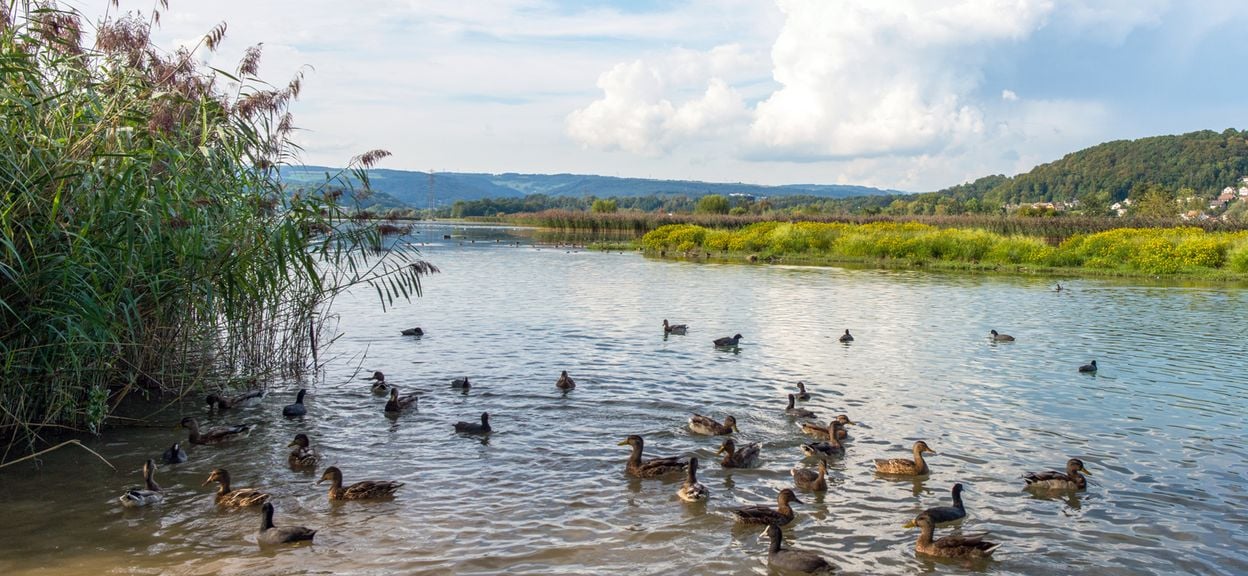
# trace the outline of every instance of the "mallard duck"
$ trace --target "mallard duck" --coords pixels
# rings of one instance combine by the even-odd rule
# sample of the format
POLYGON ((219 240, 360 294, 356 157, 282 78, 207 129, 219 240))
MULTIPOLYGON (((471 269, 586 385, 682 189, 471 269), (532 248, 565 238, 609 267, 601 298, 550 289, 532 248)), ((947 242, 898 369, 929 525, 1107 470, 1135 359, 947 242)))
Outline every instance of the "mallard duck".
POLYGON ((665 334, 685 335, 687 331, 688 326, 683 324, 675 325, 669 325, 668 320, 664 318, 663 322, 663 326, 665 334))
POLYGON ((806 490, 819 492, 826 491, 828 487, 826 479, 826 469, 827 465, 825 460, 820 460, 818 464, 818 472, 814 471, 795 467, 791 470, 791 474, 797 487, 806 490))
POLYGON ((460 421, 453 425, 457 433, 477 434, 489 434, 492 430, 489 421, 489 416, 488 412, 482 412, 480 423, 475 423, 460 421))
POLYGON ((746 524, 763 524, 783 526, 789 523, 794 519, 795 515, 790 505, 792 503, 802 503, 791 489, 785 488, 779 492, 777 510, 763 505, 742 507, 733 510, 736 522, 746 524))
POLYGON ((770 541, 768 556, 768 564, 787 573, 800 573, 804 574, 821 573, 828 573, 833 570, 833 566, 821 557, 814 553, 802 550, 782 548, 783 542, 782 530, 774 524, 769 524, 766 530, 766 534, 770 541))
MULTIPOLYGON (((960 482, 952 486, 952 491, 953 506, 945 506, 929 508, 921 513, 927 515, 937 525, 949 523, 965 518, 966 513, 961 494, 963 490, 963 486, 960 482)), ((903 527, 910 528, 917 525, 917 516, 909 522, 903 527)))
POLYGON ((265 502, 262 507, 262 521, 261 526, 257 533, 257 542, 263 546, 270 546, 301 541, 310 541, 315 536, 316 530, 300 526, 275 526, 273 522, 274 508, 271 503, 265 502))
POLYGON ((720 464, 725 468, 746 468, 758 466, 761 447, 760 443, 752 443, 737 449, 733 440, 730 438, 724 440, 716 454, 725 454, 720 464))
POLYGON ((1082 373, 1094 373, 1098 371, 1097 360, 1091 360, 1090 363, 1083 365, 1078 368, 1078 371, 1082 373))
POLYGON ((284 406, 282 413, 284 417, 291 418, 300 417, 306 415, 306 408, 303 403, 306 393, 306 389, 299 389, 295 402, 291 404, 284 406))
POLYGON ((838 338, 841 343, 848 343, 854 341, 854 337, 850 333, 849 329, 846 329, 843 335, 838 338))
POLYGON ((739 342, 742 337, 739 333, 731 337, 724 337, 716 339, 713 342, 716 347, 734 348, 739 346, 739 342))
POLYGON ((172 446, 163 453, 162 458, 162 462, 166 464, 176 464, 186 462, 188 459, 187 453, 181 448, 180 443, 175 442, 172 446))
POLYGON ((410 407, 415 409, 417 405, 418 394, 414 393, 405 395, 400 398, 399 393, 398 386, 390 386, 390 398, 384 408, 384 412, 392 414, 397 414, 410 407))
POLYGON ((451 385, 452 388, 461 389, 467 389, 471 388, 471 383, 466 375, 465 377, 457 378, 452 380, 451 385))
POLYGON ((1010 342, 1015 341, 1015 337, 1005 334, 1001 334, 994 329, 990 331, 990 337, 992 341, 999 342, 1010 342))
POLYGON ((404 485, 404 482, 367 480, 358 482, 344 487, 342 473, 339 468, 332 466, 324 471, 318 485, 327 480, 331 481, 331 486, 328 492, 329 500, 360 500, 392 497, 397 490, 404 485))
POLYGON ((621 446, 627 445, 632 447, 632 451, 626 466, 626 472, 630 475, 640 478, 656 478, 683 470, 687 463, 676 457, 660 457, 642 461, 644 442, 640 435, 631 435, 617 444, 621 446))
POLYGON ((215 481, 219 484, 216 496, 216 503, 223 506, 236 507, 247 507, 262 504, 269 500, 270 495, 255 489, 250 488, 232 489, 230 483, 230 476, 227 470, 222 468, 216 468, 211 471, 209 476, 201 485, 206 485, 215 481))
POLYGON ((803 432, 817 438, 828 438, 830 434, 837 434, 837 440, 846 440, 849 436, 843 427, 855 424, 845 414, 839 415, 826 426, 820 426, 814 423, 802 422, 801 427, 803 432))
POLYGON ((677 493, 678 497, 683 500, 689 502, 695 502, 707 500, 710 494, 708 489, 697 480, 696 473, 698 465, 698 458, 691 456, 687 469, 686 479, 677 493))
POLYGON ((876 471, 882 474, 912 476, 921 476, 929 474, 929 469, 922 456, 923 453, 937 454, 924 441, 920 440, 913 445, 913 460, 903 459, 875 459, 876 471))
POLYGON ((163 501, 164 495, 162 488, 155 482, 154 477, 156 466, 154 459, 149 459, 144 463, 143 472, 144 485, 140 487, 130 488, 118 499, 124 507, 142 507, 159 503, 163 501))
POLYGON ((568 374, 566 370, 563 370, 560 376, 556 382, 556 387, 561 390, 568 391, 574 389, 576 386, 574 381, 568 374))
POLYGON ((796 398, 794 394, 788 394, 788 405, 784 412, 789 416, 801 418, 815 418, 816 414, 810 410, 795 407, 796 398))
POLYGON ((806 387, 803 381, 797 381, 798 393, 794 396, 798 400, 807 401, 811 399, 811 395, 806 389, 806 387))
POLYGON ((223 397, 215 393, 207 395, 205 399, 211 411, 214 406, 220 410, 224 410, 244 406, 257 404, 264 397, 266 392, 263 390, 252 390, 230 397, 223 397))
POLYGON ((380 371, 375 371, 371 377, 364 378, 364 380, 372 380, 373 382, 370 388, 373 394, 378 395, 385 395, 389 392, 390 386, 386 381, 384 373, 380 371))
POLYGON ((982 540, 987 533, 968 535, 949 535, 933 541, 933 536, 936 523, 931 517, 924 513, 917 516, 913 522, 922 530, 915 545, 916 552, 932 556, 946 558, 977 559, 990 557, 1000 544, 982 540))
POLYGON ((415 327, 411 328, 401 330, 401 335, 408 336, 423 336, 424 332, 421 327, 415 327))
POLYGON ((290 467, 295 468, 313 468, 320 462, 320 456, 314 448, 310 446, 310 439, 305 433, 297 433, 288 447, 295 448, 289 453, 288 460, 290 467))
POLYGON ((1028 489, 1071 490, 1086 490, 1086 479, 1082 474, 1091 475, 1080 459, 1072 458, 1067 461, 1065 473, 1056 471, 1028 472, 1023 476, 1028 489))
POLYGON ((843 456, 845 452, 844 448, 840 441, 841 423, 836 420, 832 420, 829 425, 834 430, 832 434, 828 435, 829 440, 825 441, 808 443, 799 446, 802 451, 806 456, 819 458, 823 459, 843 456))
POLYGON ((246 424, 212 428, 206 431, 201 432, 197 420, 192 417, 184 417, 180 423, 180 427, 189 429, 189 440, 192 444, 211 445, 235 439, 246 437, 252 429, 252 425, 246 424))
POLYGON ((688 425, 691 431, 698 434, 707 435, 726 435, 735 432, 739 432, 736 422, 735 417, 728 415, 722 425, 708 417, 694 413, 688 420, 688 425))

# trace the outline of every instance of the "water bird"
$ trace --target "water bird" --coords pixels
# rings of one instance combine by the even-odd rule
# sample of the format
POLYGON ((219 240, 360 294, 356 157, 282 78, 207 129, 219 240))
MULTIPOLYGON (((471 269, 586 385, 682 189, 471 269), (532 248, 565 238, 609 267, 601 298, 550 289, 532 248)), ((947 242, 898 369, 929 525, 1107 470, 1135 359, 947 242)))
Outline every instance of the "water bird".
POLYGON ((828 487, 826 479, 827 464, 826 461, 821 459, 818 463, 817 472, 812 470, 795 467, 791 469, 791 474, 797 487, 801 489, 818 492, 826 491, 828 487))
POLYGON ((375 371, 371 377, 364 378, 364 380, 372 380, 371 390, 374 395, 386 395, 389 391, 390 385, 386 382, 384 373, 380 371, 375 371))
POLYGON ((697 434, 708 435, 726 435, 735 432, 739 432, 735 417, 730 415, 726 416, 723 425, 708 417, 694 413, 688 420, 688 425, 691 431, 697 434))
POLYGON ((758 466, 760 457, 761 447, 760 443, 751 443, 737 449, 734 441, 730 438, 724 440, 719 449, 717 450, 716 455, 725 454, 720 464, 725 468, 748 468, 758 466))
POLYGON ((1091 475, 1080 459, 1072 458, 1067 461, 1065 472, 1054 471, 1034 472, 1028 472, 1023 476, 1027 489, 1070 490, 1086 490, 1086 479, 1082 474, 1091 475))
POLYGON ((337 467, 331 466, 324 471, 318 485, 327 480, 331 482, 328 497, 330 501, 341 500, 359 500, 391 497, 405 483, 394 481, 365 480, 344 487, 342 471, 337 467))
POLYGON ((749 506, 737 508, 732 511, 734 515, 736 522, 744 524, 762 524, 780 526, 786 525, 794 519, 795 514, 791 507, 791 503, 803 503, 790 488, 780 490, 778 497, 778 507, 775 509, 762 505, 749 506))
POLYGON ((640 435, 631 435, 617 444, 621 446, 629 445, 633 449, 626 465, 626 471, 629 475, 640 478, 656 478, 683 470, 687 463, 676 457, 658 457, 643 461, 642 456, 644 441, 640 435))
POLYGON ((144 482, 143 486, 129 489, 118 499, 124 507, 142 507, 156 504, 163 501, 164 495, 162 488, 155 482, 154 477, 156 466, 154 459, 148 459, 145 463, 142 471, 144 482))
POLYGON ((795 396, 797 400, 807 401, 811 399, 811 394, 807 391, 805 385, 803 381, 797 381, 798 392, 795 396))
POLYGON ((837 420, 832 420, 829 424, 830 433, 827 441, 815 442, 803 444, 799 446, 802 452, 808 457, 815 457, 823 459, 842 456, 846 453, 843 446, 840 442, 841 423, 837 420))
POLYGON ((466 375, 465 377, 457 378, 451 381, 451 388, 463 389, 467 389, 471 388, 471 383, 466 375))
POLYGON ((715 347, 726 348, 735 348, 739 346, 739 342, 742 337, 742 335, 738 333, 731 337, 724 337, 716 339, 713 342, 715 347))
MULTIPOLYGON (((951 490, 953 502, 953 506, 930 507, 920 514, 926 514, 937 525, 949 523, 962 519, 966 517, 966 512, 961 495, 963 491, 963 485, 960 483, 956 483, 951 490)), ((917 516, 903 526, 906 528, 917 526, 917 516)))
POLYGON ((252 390, 230 397, 223 397, 215 393, 209 394, 205 397, 206 402, 211 410, 214 406, 219 410, 223 410, 257 404, 265 395, 267 391, 261 390, 252 390))
POLYGON ((188 459, 187 453, 181 448, 180 443, 175 442, 172 446, 163 453, 162 458, 162 462, 166 464, 176 464, 186 462, 188 459))
POLYGON ((423 336, 424 332, 421 327, 415 327, 411 328, 401 330, 401 335, 408 336, 423 336))
POLYGON ((795 407, 796 398, 794 394, 788 394, 788 405, 785 411, 786 414, 793 417, 804 418, 815 418, 816 414, 813 412, 804 408, 799 408, 795 407))
POLYGON ((1061 283, 1056 283, 1055 289, 1054 290, 1058 292, 1059 292, 1065 289, 1059 284, 1061 283))
POLYGON ((923 476, 929 474, 929 469, 921 454, 925 453, 938 454, 921 440, 914 443, 913 448, 913 460, 905 459, 875 459, 877 473, 904 476, 923 476))
POLYGON ((682 500, 689 502, 693 502, 704 501, 708 499, 710 494, 709 490, 697 480, 696 473, 699 460, 695 457, 691 457, 688 464, 687 469, 686 479, 677 493, 678 497, 682 500))
POLYGON ((915 552, 932 556, 946 558, 973 559, 989 558, 1001 544, 982 540, 987 533, 946 536, 934 541, 933 536, 936 522, 928 514, 924 513, 917 516, 914 521, 921 531, 915 546, 915 552))
POLYGON ((688 326, 684 324, 673 325, 669 325, 668 320, 664 318, 663 323, 664 333, 667 334, 686 335, 688 326))
POLYGON ((310 447, 310 439, 305 433, 298 433, 287 447, 294 448, 289 454, 288 461, 291 468, 313 468, 320 462, 320 456, 314 447, 310 447))
POLYGON ((418 393, 413 393, 399 397, 399 391, 397 386, 390 386, 390 397, 384 408, 384 412, 391 414, 396 414, 410 407, 413 408, 417 407, 418 393))
POLYGON ((1082 373, 1094 373, 1098 371, 1097 361, 1093 359, 1090 363, 1083 365, 1078 368, 1078 371, 1082 373))
POLYGON ((249 488, 232 489, 229 472, 221 467, 211 470, 209 477, 201 485, 206 485, 215 481, 218 485, 216 496, 216 503, 223 506, 234 507, 246 507, 263 504, 270 499, 270 495, 255 489, 249 488))
POLYGON ((480 419, 480 423, 475 423, 460 421, 455 423, 454 427, 457 433, 478 434, 489 434, 492 430, 489 420, 489 416, 488 412, 482 412, 480 419))
POLYGON ((570 391, 576 387, 574 380, 570 378, 566 370, 562 370, 560 378, 556 382, 556 387, 561 390, 570 391))
POLYGON ((273 522, 274 507, 271 503, 265 502, 262 507, 262 520, 260 528, 257 532, 257 542, 263 546, 270 546, 301 541, 311 541, 317 531, 301 526, 275 526, 273 522))
POLYGON ((295 402, 284 407, 282 411, 283 416, 289 418, 294 418, 306 415, 306 408, 303 403, 306 393, 306 389, 299 389, 295 402))
POLYGON ((848 434, 844 427, 855 424, 846 415, 842 414, 833 419, 827 426, 822 426, 804 421, 801 426, 803 432, 816 438, 828 438, 830 434, 837 434, 837 440, 848 440, 848 434), (834 427, 833 422, 840 424, 834 427))
POLYGON ((833 566, 817 554, 803 550, 783 548, 783 535, 781 529, 773 524, 769 524, 765 532, 770 540, 768 556, 768 564, 787 573, 800 573, 804 574, 821 573, 827 573, 833 571, 833 566))
POLYGON ((1001 334, 996 330, 994 329, 990 331, 991 339, 996 342, 1011 342, 1016 340, 1013 336, 1006 334, 1001 334))
POLYGON ((846 329, 843 335, 839 336, 839 342, 844 343, 854 342, 854 337, 850 333, 849 329, 846 329))
POLYGON ((251 424, 243 424, 211 428, 206 431, 201 431, 197 420, 193 417, 184 417, 180 422, 179 426, 189 430, 189 442, 193 444, 211 445, 248 436, 252 428, 251 424))

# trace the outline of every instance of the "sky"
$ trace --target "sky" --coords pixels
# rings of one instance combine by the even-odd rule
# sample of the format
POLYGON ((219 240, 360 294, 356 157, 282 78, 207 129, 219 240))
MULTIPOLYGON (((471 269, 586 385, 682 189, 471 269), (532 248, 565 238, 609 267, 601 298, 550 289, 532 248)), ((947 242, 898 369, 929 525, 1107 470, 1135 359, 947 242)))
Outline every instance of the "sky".
MULTIPOLYGON (((197 58, 231 72, 246 48, 263 42, 260 78, 279 86, 303 70, 303 91, 293 110, 305 164, 343 166, 353 156, 378 147, 394 154, 377 167, 423 171, 562 173, 760 184, 854 184, 909 191, 931 191, 991 174, 1015 174, 1100 142, 1206 129, 1248 128, 1248 3, 1237 0, 671 0, 351 0, 171 0, 152 36, 161 47, 198 46, 203 35, 223 20, 228 26, 224 43, 215 54, 199 47, 197 58)), ((156 3, 121 0, 119 10, 105 0, 62 0, 92 18, 129 11, 149 12, 156 3)))

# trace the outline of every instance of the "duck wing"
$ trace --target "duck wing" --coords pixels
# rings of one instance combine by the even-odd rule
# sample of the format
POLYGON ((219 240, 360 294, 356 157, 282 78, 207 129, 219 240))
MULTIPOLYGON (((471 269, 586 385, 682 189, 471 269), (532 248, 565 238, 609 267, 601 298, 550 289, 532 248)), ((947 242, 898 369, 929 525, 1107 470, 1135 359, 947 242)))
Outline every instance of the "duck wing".
POLYGON ((678 457, 661 457, 659 458, 654 458, 644 462, 634 470, 634 474, 640 477, 649 478, 660 476, 684 470, 687 464, 678 457))
POLYGON ((342 495, 342 499, 363 499, 384 497, 393 495, 398 489, 404 485, 404 482, 367 480, 358 482, 344 488, 342 495))
POLYGON ((874 462, 878 472, 888 474, 908 474, 912 475, 917 473, 917 467, 914 461, 906 459, 876 459, 874 462))
POLYGON ((241 489, 235 489, 224 495, 217 498, 217 503, 224 506, 235 507, 245 507, 261 505, 270 499, 270 495, 256 489, 246 488, 241 489))

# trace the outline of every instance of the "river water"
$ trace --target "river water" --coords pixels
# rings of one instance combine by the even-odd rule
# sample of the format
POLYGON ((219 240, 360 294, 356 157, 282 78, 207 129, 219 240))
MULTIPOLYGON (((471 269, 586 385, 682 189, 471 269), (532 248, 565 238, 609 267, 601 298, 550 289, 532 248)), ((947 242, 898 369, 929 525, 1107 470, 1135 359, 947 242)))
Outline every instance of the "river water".
POLYGON ((784 530, 789 545, 820 553, 847 573, 1136 574, 1248 574, 1248 441, 1244 437, 1248 400, 1248 291, 1241 287, 1164 285, 1137 281, 1063 279, 1064 292, 1054 292, 1052 279, 654 260, 637 255, 534 246, 527 231, 424 225, 412 234, 442 272, 424 281, 424 297, 382 313, 370 288, 337 301, 340 333, 323 378, 308 384, 308 417, 294 422, 279 417, 300 383, 275 381, 263 405, 211 417, 197 400, 158 416, 170 426, 113 432, 85 442, 119 467, 117 472, 73 447, 0 471, 0 574, 284 574, 288 573, 435 574, 768 574, 762 529, 733 527, 731 508, 772 502, 803 457, 796 446, 808 440, 783 412, 786 392, 803 379, 814 396, 806 406, 826 417, 845 412, 854 420, 847 455, 829 467, 830 490, 821 496, 799 491, 796 520, 784 530), (968 519, 940 534, 988 530, 1003 545, 992 562, 970 565, 916 557, 906 521, 923 508, 947 504, 953 483, 964 483, 968 519), (183 415, 198 415, 205 425, 252 421, 258 427, 249 439, 221 447, 188 446, 189 462, 159 467, 167 501, 149 509, 122 509, 116 498, 138 480, 143 462, 186 435, 171 426, 183 415), (204 481, 213 467, 229 468, 236 487, 259 487, 273 493, 278 523, 318 528, 314 545, 262 551, 255 543, 258 510, 218 510, 204 481), (296 432, 306 432, 347 480, 390 479, 406 482, 393 501, 330 503, 315 474, 288 469, 285 446, 296 432), (628 450, 616 444, 631 433, 645 437, 647 455, 697 455, 712 498, 705 505, 685 505, 674 496, 680 480, 632 480, 623 473, 628 450), (762 442, 762 465, 750 470, 723 471, 713 456, 719 440, 691 435, 684 422, 691 413, 737 417, 740 442, 762 442), (1022 490, 1022 472, 1061 468, 1068 457, 1080 457, 1093 473, 1086 493, 1038 498, 1022 490), (873 458, 906 456, 917 438, 936 449, 926 481, 892 480, 874 475, 873 458), (423 391, 418 410, 389 420, 361 377, 375 369, 406 391, 423 391), (489 410, 496 431, 486 440, 454 434, 452 423, 476 419, 489 410), (562 369, 578 381, 576 390, 563 397, 553 385, 562 369), (742 333, 737 352, 715 350, 712 338, 742 333), (688 335, 663 338, 662 319, 691 325, 688 335), (1015 343, 993 344, 986 336, 991 328, 1018 337, 1015 343), (448 387, 460 375, 475 382, 466 396, 448 387), (1094 377, 1075 370, 1092 358, 1102 367, 1094 377), (412 325, 427 331, 421 339, 398 335, 412 325), (836 340, 847 327, 857 338, 850 346, 836 340))

